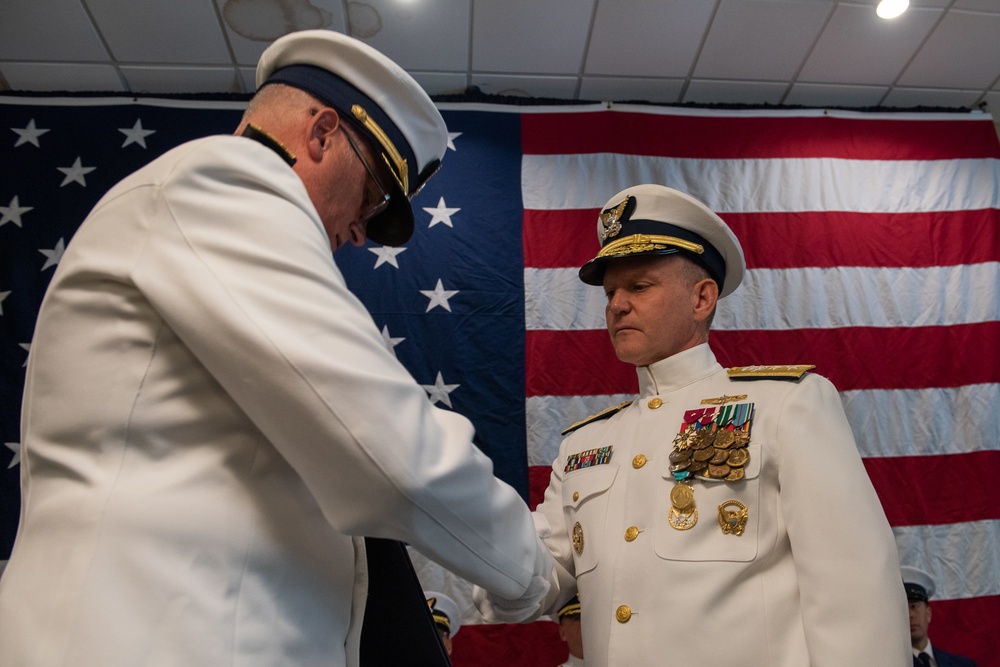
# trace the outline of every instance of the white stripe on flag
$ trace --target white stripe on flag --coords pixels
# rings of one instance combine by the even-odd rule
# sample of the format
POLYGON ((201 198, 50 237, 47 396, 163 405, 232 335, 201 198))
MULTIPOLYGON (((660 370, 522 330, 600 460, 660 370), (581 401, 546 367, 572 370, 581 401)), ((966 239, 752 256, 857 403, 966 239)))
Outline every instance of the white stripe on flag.
MULTIPOLYGON (((1000 405, 1000 384, 980 384, 957 387, 910 390, 861 390, 841 392, 848 418, 854 432, 860 454, 863 458, 959 454, 1000 449, 995 433, 996 417, 993 406, 1000 405)), ((535 396, 526 399, 527 444, 529 465, 549 465, 556 457, 564 428, 605 409, 636 397, 628 394, 585 396, 535 396)))
MULTIPOLYGON (((1000 262, 981 264, 916 268, 841 267, 749 270, 735 297, 721 300, 713 327, 717 330, 790 330, 807 328, 943 326, 1000 320, 1000 302, 995 297, 995 286, 1000 284, 1000 262)), ((605 328, 603 289, 580 282, 577 268, 536 269, 525 268, 525 326, 529 330, 573 330, 605 328)))
POLYGON ((596 209, 602 207, 614 193, 639 183, 662 183, 691 194, 717 212, 838 211, 894 213, 985 209, 998 207, 996 176, 1000 166, 995 158, 913 161, 859 160, 820 158, 717 160, 596 153, 560 155, 525 155, 521 163, 523 200, 525 209, 596 209))
POLYGON ((634 395, 617 394, 613 395, 570 396, 545 396, 527 397, 526 402, 527 444, 528 464, 532 466, 550 466, 557 455, 562 431, 577 422, 622 402, 634 399, 634 395))
POLYGON ((993 520, 952 524, 893 527, 901 564, 917 567, 929 573, 934 580, 936 587, 935 600, 947 600, 1000 595, 1000 521, 993 520))
POLYGON ((857 390, 841 392, 846 412, 856 438, 862 457, 926 456, 970 453, 978 451, 1000 450, 1000 442, 997 438, 996 406, 1000 405, 1000 384, 978 384, 957 387, 925 389, 857 390))

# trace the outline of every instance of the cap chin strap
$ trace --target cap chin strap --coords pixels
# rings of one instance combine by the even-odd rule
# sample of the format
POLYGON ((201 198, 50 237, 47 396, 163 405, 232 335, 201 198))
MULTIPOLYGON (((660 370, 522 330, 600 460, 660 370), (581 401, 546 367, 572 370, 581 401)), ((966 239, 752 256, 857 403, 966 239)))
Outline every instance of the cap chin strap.
POLYGON ((353 115, 374 137, 383 149, 383 157, 400 186, 404 194, 409 194, 408 179, 408 167, 407 163, 388 136, 363 107, 355 103, 351 109, 353 115))

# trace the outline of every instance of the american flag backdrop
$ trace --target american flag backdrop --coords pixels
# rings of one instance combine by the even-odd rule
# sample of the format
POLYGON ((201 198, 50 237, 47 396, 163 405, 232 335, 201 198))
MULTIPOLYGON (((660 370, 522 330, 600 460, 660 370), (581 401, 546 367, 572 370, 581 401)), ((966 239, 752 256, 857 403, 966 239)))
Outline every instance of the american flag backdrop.
MULTIPOLYGON (((982 667, 1000 667, 1000 507, 995 490, 1000 471, 1000 147, 992 120, 985 114, 862 113, 815 110, 714 110, 636 106, 513 107, 441 103, 450 133, 444 167, 414 202, 418 230, 405 248, 345 247, 335 256, 351 287, 368 306, 387 343, 437 404, 469 416, 478 429, 478 444, 495 462, 497 475, 514 485, 532 506, 540 499, 563 427, 628 398, 636 389, 635 370, 616 361, 604 329, 602 290, 580 284, 575 270, 597 252, 596 218, 604 202, 625 186, 654 181, 688 192, 720 213, 743 243, 749 271, 743 287, 721 303, 710 341, 723 365, 812 363, 840 389, 865 464, 895 532, 902 562, 930 571, 938 586, 930 635, 935 646, 974 657, 982 667)), ((38 305, 67 242, 98 198, 122 177, 186 139, 233 131, 243 102, 2 96, 0 102, 0 374, 0 560, 10 553, 19 515, 20 398, 38 305)), ((413 554, 425 585, 454 596, 468 614, 455 642, 456 666, 552 667, 566 657, 551 622, 506 627, 477 625, 466 585, 413 554)))

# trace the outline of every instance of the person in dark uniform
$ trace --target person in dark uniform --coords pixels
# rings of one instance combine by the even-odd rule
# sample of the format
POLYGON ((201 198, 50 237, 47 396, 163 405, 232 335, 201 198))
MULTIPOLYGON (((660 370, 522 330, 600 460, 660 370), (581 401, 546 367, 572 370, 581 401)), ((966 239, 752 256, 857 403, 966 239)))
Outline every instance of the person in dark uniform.
POLYGON ((904 587, 908 601, 911 642, 913 654, 913 667, 976 667, 975 661, 969 658, 947 652, 939 648, 932 647, 928 634, 928 629, 931 618, 931 609, 929 601, 935 592, 935 583, 927 572, 911 566, 901 566, 901 571, 904 587))

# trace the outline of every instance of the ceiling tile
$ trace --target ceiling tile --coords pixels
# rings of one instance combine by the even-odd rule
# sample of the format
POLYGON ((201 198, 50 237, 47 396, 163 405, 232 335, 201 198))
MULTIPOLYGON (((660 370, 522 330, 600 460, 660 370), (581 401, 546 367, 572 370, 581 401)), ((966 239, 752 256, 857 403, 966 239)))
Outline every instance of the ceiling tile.
POLYGON ((201 67, 131 66, 122 66, 120 69, 128 84, 130 92, 160 94, 176 92, 183 93, 208 93, 217 92, 238 93, 242 92, 236 71, 230 67, 220 68, 201 67))
POLYGON ((231 59, 212 0, 171 0, 167 2, 156 0, 87 0, 87 4, 101 34, 107 42, 112 54, 120 61, 135 63, 167 63, 229 64, 231 59))
POLYGON ((466 91, 468 78, 464 72, 454 73, 441 73, 411 72, 411 75, 424 90, 430 95, 460 94, 466 91))
POLYGON ((953 7, 955 9, 963 9, 987 11, 1000 13, 1000 4, 995 0, 955 0, 953 7))
POLYGON ((882 98, 888 90, 888 86, 864 86, 796 83, 783 100, 783 104, 816 107, 865 107, 878 106, 882 98))
POLYGON ((873 84, 890 85, 895 81, 941 15, 941 9, 912 9, 896 19, 890 21, 879 19, 869 6, 842 5, 838 6, 798 76, 798 81, 826 83, 873 84))
POLYGON ((793 0, 722 0, 695 68, 694 75, 699 78, 778 80, 789 80, 799 68, 820 31, 833 6, 832 2, 793 0))
POLYGON ((92 25, 78 0, 35 0, 15 2, 11 0, 4 0, 0 25, 0 59, 57 61, 64 60, 105 60, 108 55, 92 25))
POLYGON ((899 88, 894 88, 889 93, 883 103, 884 106, 907 108, 922 106, 954 107, 956 108, 963 107, 972 108, 983 96, 982 91, 968 90, 899 88))
POLYGON ((787 87, 785 83, 736 81, 692 80, 685 92, 683 102, 688 103, 713 104, 779 104, 787 87))
POLYGON ((958 11, 951 9, 944 17, 898 81, 900 85, 911 86, 976 88, 987 89, 1000 74, 1000 13, 989 13, 958 11))
POLYGON ((339 0, 301 0, 297 3, 295 12, 282 11, 279 2, 263 2, 252 0, 214 0, 221 16, 225 33, 237 63, 244 65, 255 65, 264 49, 278 37, 298 30, 311 29, 329 29, 346 34, 346 21, 343 2, 339 0))
POLYGON ((525 97, 543 97, 570 100, 575 99, 577 81, 575 77, 502 75, 482 74, 472 74, 472 85, 479 87, 484 93, 525 97))
POLYGON ((398 0, 371 0, 366 3, 348 2, 349 22, 352 35, 364 40, 408 70, 441 70, 466 72, 469 62, 470 0, 422 0, 418 3, 403 4, 398 0))
POLYGON ((7 62, 0 64, 0 71, 13 90, 22 91, 63 91, 76 92, 107 91, 120 92, 126 90, 114 67, 110 65, 61 63, 53 64, 7 62))
POLYGON ((256 67, 239 67, 238 69, 243 85, 243 92, 248 93, 253 93, 256 89, 255 81, 256 71, 256 67))
POLYGON ((576 74, 581 71, 594 0, 498 0, 491 2, 477 2, 474 7, 472 68, 477 71, 576 74))
POLYGON ((615 3, 603 2, 598 5, 586 60, 585 72, 590 74, 667 77, 684 77, 689 74, 710 19, 714 4, 703 0, 675 0, 669 3, 658 0, 621 0, 615 3))
POLYGON ((675 104, 679 102, 684 83, 684 79, 642 79, 619 77, 583 77, 581 84, 579 99, 601 101, 641 101, 664 104, 675 104))

